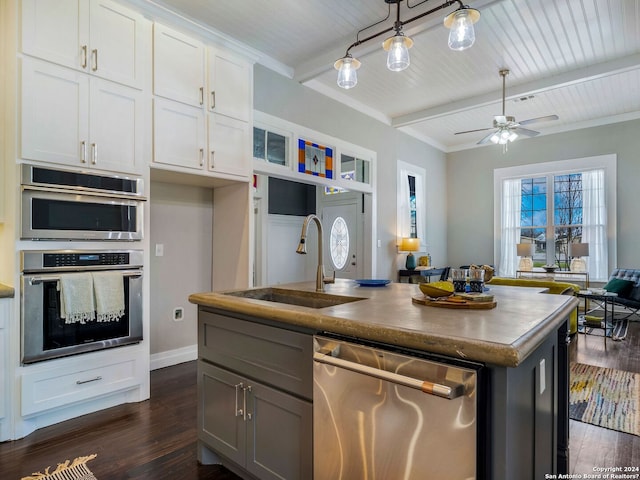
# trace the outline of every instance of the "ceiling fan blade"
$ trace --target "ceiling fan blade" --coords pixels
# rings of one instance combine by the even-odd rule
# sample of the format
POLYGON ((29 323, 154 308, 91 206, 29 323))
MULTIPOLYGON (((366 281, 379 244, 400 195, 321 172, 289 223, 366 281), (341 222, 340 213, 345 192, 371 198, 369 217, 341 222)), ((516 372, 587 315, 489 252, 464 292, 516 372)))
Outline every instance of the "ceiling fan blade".
POLYGON ((533 137, 538 136, 540 132, 528 129, 518 127, 511 130, 513 131, 519 135, 523 135, 529 137, 533 137))
POLYGON ((528 125, 534 123, 548 121, 557 120, 559 119, 558 115, 553 114, 555 115, 551 115, 540 117, 529 119, 519 122, 518 121, 519 125, 528 125))
POLYGON ((478 145, 486 144, 486 143, 490 142, 491 137, 493 136, 495 132, 491 132, 480 140, 480 141, 477 142, 478 145))
POLYGON ((489 128, 485 128, 472 130, 457 132, 454 133, 454 135, 470 133, 482 131, 490 130, 493 128, 491 127, 487 127, 489 128))

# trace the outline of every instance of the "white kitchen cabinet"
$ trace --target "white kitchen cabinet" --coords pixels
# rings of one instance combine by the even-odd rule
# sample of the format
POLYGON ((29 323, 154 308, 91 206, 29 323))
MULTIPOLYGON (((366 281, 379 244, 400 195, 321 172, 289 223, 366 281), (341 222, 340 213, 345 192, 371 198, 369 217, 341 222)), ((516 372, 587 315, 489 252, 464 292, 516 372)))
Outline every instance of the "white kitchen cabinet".
POLYGON ((8 332, 11 298, 0 298, 0 442, 10 438, 7 416, 7 406, 9 399, 8 394, 11 390, 8 385, 8 379, 5 373, 9 364, 8 332))
POLYGON ((205 165, 207 148, 207 138, 205 113, 203 109, 160 98, 154 98, 154 162, 161 164, 199 170, 203 170, 205 165))
POLYGON ((249 63, 226 52, 213 48, 208 48, 208 105, 209 111, 247 122, 251 120, 252 100, 252 67, 249 63))
POLYGON ((65 368, 55 367, 52 363, 48 368, 44 368, 40 365, 25 367, 21 380, 21 416, 27 416, 53 409, 67 406, 75 402, 80 402, 115 392, 138 388, 140 384, 141 372, 141 366, 134 353, 120 349, 117 355, 109 357, 106 362, 104 358, 99 362, 94 359, 76 357, 60 360, 65 364, 65 368))
POLYGON ((80 72, 49 63, 26 57, 22 61, 22 92, 21 154, 22 158, 73 166, 87 167, 129 173, 138 173, 143 164, 144 98, 141 91, 112 82, 88 76, 80 72))
POLYGON ((250 132, 249 123, 217 114, 209 114, 209 120, 208 138, 209 144, 209 151, 208 167, 209 171, 232 175, 247 176, 251 175, 250 132))
POLYGON ((111 0, 22 0, 22 49, 24 53, 135 88, 142 89, 146 82, 146 71, 148 51, 150 43, 150 23, 141 15, 111 0))
POLYGON ((160 96, 197 107, 204 108, 205 92, 204 43, 155 22, 153 32, 153 90, 155 95, 160 96))
POLYGON ((221 49, 208 47, 205 55, 205 46, 202 42, 159 24, 154 24, 154 163, 200 171, 204 174, 220 174, 248 180, 251 173, 251 147, 250 124, 252 108, 252 72, 250 63, 221 49), (205 58, 207 62, 208 81, 205 88, 205 58))

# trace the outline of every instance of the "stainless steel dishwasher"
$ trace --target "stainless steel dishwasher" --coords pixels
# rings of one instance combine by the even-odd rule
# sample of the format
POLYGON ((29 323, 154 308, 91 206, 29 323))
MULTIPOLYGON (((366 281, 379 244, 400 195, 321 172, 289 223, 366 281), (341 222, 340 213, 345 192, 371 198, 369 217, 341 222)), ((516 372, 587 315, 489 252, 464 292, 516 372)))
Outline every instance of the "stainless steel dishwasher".
POLYGON ((314 339, 314 480, 377 480, 476 479, 478 462, 478 376, 481 366, 471 363, 462 367, 387 350, 374 345, 365 345, 317 335, 314 339))

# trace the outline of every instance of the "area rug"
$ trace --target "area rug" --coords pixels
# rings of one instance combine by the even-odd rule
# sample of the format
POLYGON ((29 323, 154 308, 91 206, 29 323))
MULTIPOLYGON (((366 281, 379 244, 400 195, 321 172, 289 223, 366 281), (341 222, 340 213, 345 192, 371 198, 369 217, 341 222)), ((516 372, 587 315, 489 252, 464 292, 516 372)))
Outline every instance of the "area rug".
POLYGON ((569 415, 571 419, 607 428, 640 436, 640 374, 614 369, 600 367, 572 362, 570 366, 570 396, 569 415))
POLYGON ((52 472, 49 471, 51 467, 47 467, 43 473, 39 472, 34 473, 30 476, 24 477, 20 480, 97 480, 96 478, 86 465, 87 462, 97 457, 96 453, 91 455, 77 458, 71 462, 67 459, 64 463, 58 464, 57 468, 52 472))

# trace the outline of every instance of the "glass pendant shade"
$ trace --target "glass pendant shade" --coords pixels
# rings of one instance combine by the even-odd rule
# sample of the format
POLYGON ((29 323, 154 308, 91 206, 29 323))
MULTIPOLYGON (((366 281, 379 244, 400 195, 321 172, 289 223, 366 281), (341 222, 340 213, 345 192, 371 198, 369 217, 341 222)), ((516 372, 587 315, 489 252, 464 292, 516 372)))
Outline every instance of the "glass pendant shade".
POLYGON ((475 31, 473 25, 479 18, 479 12, 474 9, 459 9, 446 17, 444 23, 450 30, 448 44, 450 49, 459 51, 464 50, 472 46, 475 41, 475 31))
POLYGON ((357 84, 357 70, 361 64, 358 60, 348 56, 347 56, 335 62, 334 66, 338 71, 338 75, 337 82, 338 86, 345 89, 349 89, 355 87, 357 84))
POLYGON ((413 40, 400 34, 398 34, 388 39, 383 42, 383 48, 388 51, 387 60, 387 68, 392 71, 401 71, 406 69, 410 64, 409 49, 413 44, 413 40))

